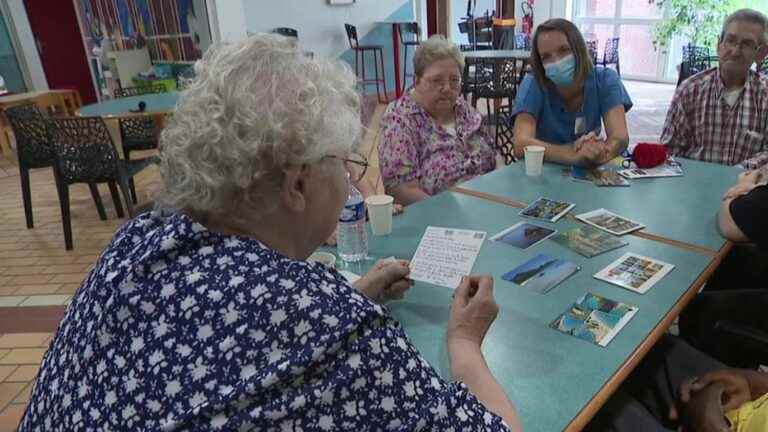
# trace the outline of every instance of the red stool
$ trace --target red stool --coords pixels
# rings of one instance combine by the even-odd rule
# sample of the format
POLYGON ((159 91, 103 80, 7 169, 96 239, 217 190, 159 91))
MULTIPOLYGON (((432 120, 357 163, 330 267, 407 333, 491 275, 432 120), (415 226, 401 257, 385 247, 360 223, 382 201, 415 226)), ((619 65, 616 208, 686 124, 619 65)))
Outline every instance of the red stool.
POLYGON ((380 103, 388 103, 385 73, 383 61, 383 49, 381 45, 360 45, 358 39, 356 27, 350 24, 345 24, 345 28, 350 46, 355 52, 355 73, 363 86, 370 85, 376 85, 378 99, 380 103), (374 62, 375 78, 366 78, 365 57, 365 52, 373 52, 374 58, 374 62), (362 68, 362 74, 359 73, 359 63, 362 68), (381 91, 380 83, 383 88, 383 99, 381 91), (379 66, 381 69, 381 77, 379 77, 379 66))

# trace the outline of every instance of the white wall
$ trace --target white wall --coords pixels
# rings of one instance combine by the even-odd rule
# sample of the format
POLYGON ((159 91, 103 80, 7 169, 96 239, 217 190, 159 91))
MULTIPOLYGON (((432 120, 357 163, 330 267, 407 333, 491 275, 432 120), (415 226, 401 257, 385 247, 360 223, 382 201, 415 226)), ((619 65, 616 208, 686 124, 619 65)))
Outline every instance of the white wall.
POLYGON ((35 42, 31 27, 27 17, 26 11, 22 0, 7 0, 7 4, 15 30, 17 39, 21 47, 21 58, 18 58, 19 64, 24 63, 26 66, 27 77, 30 81, 31 87, 28 91, 39 90, 48 90, 49 88, 45 74, 35 42))
POLYGON ((378 25, 375 21, 385 19, 411 0, 358 0, 355 4, 348 6, 329 6, 327 0, 283 0, 279 1, 233 0, 216 0, 215 8, 218 19, 218 27, 222 40, 236 40, 243 37, 248 33, 269 32, 276 27, 291 27, 298 30, 300 43, 303 49, 311 51, 318 56, 337 57, 349 48, 344 31, 343 23, 350 23, 357 26, 359 38, 362 38, 378 25))
POLYGON ((534 7, 534 28, 546 20, 553 18, 564 18, 569 19, 566 15, 566 0, 536 0, 534 7))
MULTIPOLYGON (((236 41, 246 36, 246 25, 244 8, 244 4, 247 0, 215 0, 215 5, 217 20, 216 30, 221 41, 236 41)), ((252 3, 257 3, 261 7, 268 5, 273 5, 272 1, 266 2, 250 0, 252 3)))

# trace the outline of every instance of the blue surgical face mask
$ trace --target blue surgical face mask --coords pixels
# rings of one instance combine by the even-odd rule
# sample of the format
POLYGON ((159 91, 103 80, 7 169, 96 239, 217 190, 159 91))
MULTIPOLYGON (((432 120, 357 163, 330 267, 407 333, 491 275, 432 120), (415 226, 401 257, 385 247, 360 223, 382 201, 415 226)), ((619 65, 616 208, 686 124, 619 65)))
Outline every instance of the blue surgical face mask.
POLYGON ((545 75, 556 85, 560 87, 567 87, 573 84, 575 72, 575 59, 572 54, 563 58, 556 62, 546 65, 545 66, 545 75))

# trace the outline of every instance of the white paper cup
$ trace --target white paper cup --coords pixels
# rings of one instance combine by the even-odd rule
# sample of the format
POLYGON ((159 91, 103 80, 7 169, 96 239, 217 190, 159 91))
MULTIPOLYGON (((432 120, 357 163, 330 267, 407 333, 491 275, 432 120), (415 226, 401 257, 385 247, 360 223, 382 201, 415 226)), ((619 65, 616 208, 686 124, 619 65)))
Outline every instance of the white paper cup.
POLYGON ((334 254, 327 252, 315 252, 308 257, 306 261, 311 262, 317 262, 329 267, 335 268, 336 257, 334 254))
POLYGON ((541 146, 527 146, 525 149, 525 164, 526 174, 529 176, 540 176, 542 173, 543 161, 544 159, 545 147, 541 146))
POLYGON ((368 209, 368 213, 373 234, 376 235, 386 235, 391 233, 392 227, 393 197, 388 195, 374 195, 365 199, 366 204, 368 209))

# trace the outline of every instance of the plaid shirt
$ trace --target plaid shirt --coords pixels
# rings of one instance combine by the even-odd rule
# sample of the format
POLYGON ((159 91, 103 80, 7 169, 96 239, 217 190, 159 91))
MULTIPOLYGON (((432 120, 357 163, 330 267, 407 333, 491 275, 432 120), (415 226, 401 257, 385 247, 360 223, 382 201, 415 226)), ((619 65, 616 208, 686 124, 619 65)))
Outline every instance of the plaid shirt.
POLYGON ((710 162, 731 165, 741 164, 748 169, 754 169, 768 162, 768 80, 750 70, 743 90, 733 106, 729 106, 724 99, 725 88, 720 76, 718 68, 711 68, 688 79, 680 85, 676 92, 667 115, 660 143, 667 145, 672 155, 710 162))

